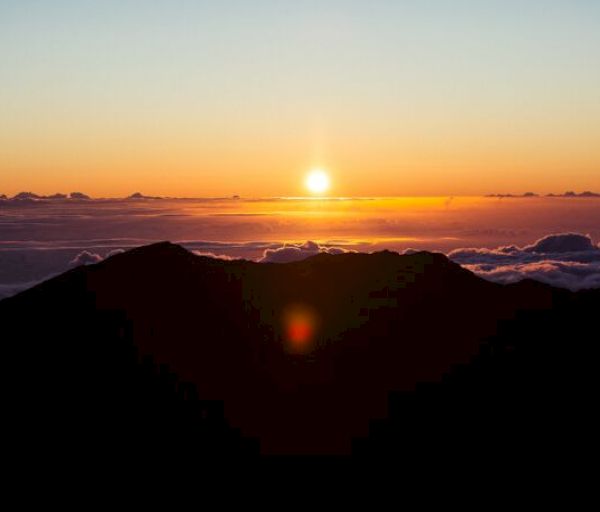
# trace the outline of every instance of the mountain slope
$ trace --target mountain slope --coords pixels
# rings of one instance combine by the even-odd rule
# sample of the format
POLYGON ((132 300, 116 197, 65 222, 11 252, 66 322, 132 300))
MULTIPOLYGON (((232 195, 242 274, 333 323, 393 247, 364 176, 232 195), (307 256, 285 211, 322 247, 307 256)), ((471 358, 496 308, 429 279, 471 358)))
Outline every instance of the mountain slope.
POLYGON ((99 437, 114 444, 209 454, 336 454, 389 455, 456 449, 466 451, 513 449, 541 441, 548 434, 565 436, 581 428, 587 413, 585 405, 595 384, 591 365, 597 352, 598 331, 590 322, 600 309, 599 291, 574 294, 529 281, 503 287, 480 279, 439 254, 423 253, 401 256, 394 253, 319 255, 297 263, 273 264, 218 260, 194 255, 174 244, 160 243, 119 254, 99 264, 76 269, 0 303, 5 360, 10 369, 20 434, 37 439, 61 439, 65 445, 91 448, 99 437), (571 431, 557 426, 569 414, 571 431))

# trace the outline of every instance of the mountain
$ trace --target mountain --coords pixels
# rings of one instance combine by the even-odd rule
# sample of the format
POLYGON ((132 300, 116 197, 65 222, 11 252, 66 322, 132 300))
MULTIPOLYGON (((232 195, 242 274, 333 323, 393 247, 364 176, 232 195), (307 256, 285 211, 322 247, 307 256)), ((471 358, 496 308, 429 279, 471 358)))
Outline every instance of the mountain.
POLYGON ((474 457, 488 461, 511 457, 545 460, 585 448, 592 437, 599 339, 596 320, 600 305, 600 290, 573 293, 531 281, 505 286, 482 280, 440 254, 421 252, 404 256, 385 251, 371 254, 320 254, 296 263, 270 264, 196 256, 181 247, 166 242, 130 250, 94 265, 79 267, 0 303, 5 373, 8 377, 14 435, 29 449, 91 454, 117 449, 121 453, 139 450, 167 454, 246 457, 261 454, 350 454, 360 457, 386 456, 401 461, 474 457))

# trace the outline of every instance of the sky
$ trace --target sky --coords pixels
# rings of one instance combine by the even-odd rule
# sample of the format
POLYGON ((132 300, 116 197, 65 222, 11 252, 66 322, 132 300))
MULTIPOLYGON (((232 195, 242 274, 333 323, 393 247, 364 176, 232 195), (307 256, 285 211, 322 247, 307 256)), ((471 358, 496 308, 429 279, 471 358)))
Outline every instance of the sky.
POLYGON ((81 191, 97 197, 120 197, 140 190, 146 194, 191 197, 242 195, 246 197, 295 196, 306 194, 303 184, 307 171, 315 166, 329 170, 334 196, 453 196, 534 191, 542 193, 600 189, 600 2, 596 0, 483 0, 255 1, 116 0, 0 0, 0 193, 11 195, 23 190, 42 193, 81 191))

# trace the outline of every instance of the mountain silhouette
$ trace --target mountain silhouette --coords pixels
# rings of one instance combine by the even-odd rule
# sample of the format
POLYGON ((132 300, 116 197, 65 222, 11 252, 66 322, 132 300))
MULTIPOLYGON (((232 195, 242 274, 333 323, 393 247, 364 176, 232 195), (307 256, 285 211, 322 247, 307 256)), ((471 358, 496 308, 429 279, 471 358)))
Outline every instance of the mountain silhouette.
POLYGON ((425 252, 403 255, 386 251, 370 254, 320 254, 299 262, 278 264, 223 260, 194 255, 180 246, 165 242, 134 249, 89 266, 81 266, 0 303, 5 370, 9 377, 13 434, 27 450, 87 454, 112 450, 178 454, 185 457, 252 457, 258 455, 341 455, 393 457, 404 462, 417 459, 462 457, 542 460, 566 457, 586 447, 594 435, 592 416, 595 399, 600 289, 574 293, 532 281, 501 285, 485 281, 439 254, 425 252))

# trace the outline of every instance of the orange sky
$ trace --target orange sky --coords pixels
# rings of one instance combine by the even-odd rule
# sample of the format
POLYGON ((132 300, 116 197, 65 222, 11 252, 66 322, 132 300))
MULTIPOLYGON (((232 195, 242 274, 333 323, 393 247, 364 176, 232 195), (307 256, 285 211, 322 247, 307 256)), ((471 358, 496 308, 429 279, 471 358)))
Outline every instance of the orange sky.
POLYGON ((268 0, 249 3, 231 0, 214 5, 202 2, 184 3, 177 9, 164 0, 143 3, 112 1, 84 5, 68 0, 46 3, 5 1, 0 8, 0 63, 5 71, 0 82, 0 192, 11 195, 23 190, 46 194, 79 190, 94 196, 123 196, 139 190, 147 195, 190 196, 294 196, 306 194, 304 176, 314 166, 330 170, 333 196, 472 195, 476 194, 600 190, 600 7, 588 1, 527 3, 512 1, 469 2, 437 0, 431 8, 400 2, 323 1, 284 4, 268 0))

